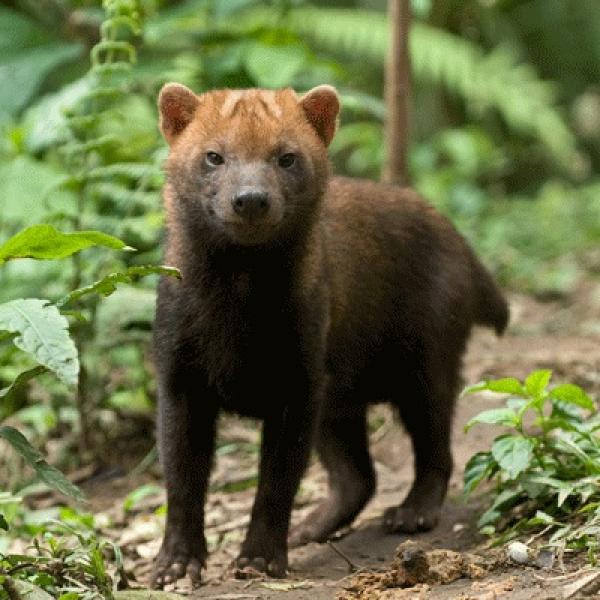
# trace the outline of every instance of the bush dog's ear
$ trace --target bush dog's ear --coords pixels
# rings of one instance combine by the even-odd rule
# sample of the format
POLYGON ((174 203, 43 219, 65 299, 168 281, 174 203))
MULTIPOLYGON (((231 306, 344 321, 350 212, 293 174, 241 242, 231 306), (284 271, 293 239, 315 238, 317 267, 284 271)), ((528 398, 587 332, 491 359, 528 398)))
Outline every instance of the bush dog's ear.
POLYGON ((160 117, 160 129, 166 141, 171 145, 181 132, 185 129, 192 119, 199 102, 199 98, 189 89, 182 85, 174 83, 170 83, 163 86, 160 92, 158 102, 160 117))
POLYGON ((322 85, 312 89, 302 96, 300 100, 300 104, 308 120, 326 146, 329 145, 335 133, 337 125, 337 118, 340 108, 340 103, 336 90, 332 86, 326 85, 322 85))

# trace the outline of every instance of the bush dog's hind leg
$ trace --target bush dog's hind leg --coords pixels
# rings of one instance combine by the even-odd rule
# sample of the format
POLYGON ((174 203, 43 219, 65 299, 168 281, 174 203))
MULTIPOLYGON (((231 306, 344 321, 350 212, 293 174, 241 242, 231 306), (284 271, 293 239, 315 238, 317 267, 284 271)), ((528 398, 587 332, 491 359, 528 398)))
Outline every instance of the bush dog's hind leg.
POLYGON ((327 499, 318 506, 290 535, 290 546, 296 546, 312 542, 324 542, 333 533, 340 528, 351 523, 371 497, 375 489, 375 475, 368 447, 366 420, 366 404, 351 404, 352 400, 347 398, 347 402, 336 402, 330 407, 324 409, 319 427, 316 444, 320 459, 328 474, 329 482, 329 491, 327 499))
POLYGON ((394 403, 398 408, 403 422, 411 438, 414 456, 415 478, 412 487, 404 501, 398 506, 387 509, 384 514, 384 527, 389 532, 405 532, 410 533, 432 529, 437 524, 441 507, 446 495, 448 483, 453 466, 450 443, 452 416, 459 378, 460 355, 456 360, 445 358, 446 364, 428 372, 420 371, 415 379, 412 390, 405 391, 398 397, 394 399, 394 403))
POLYGON ((164 467, 167 492, 167 518, 165 536, 155 564, 152 580, 152 587, 159 588, 186 575, 196 584, 200 582, 202 569, 205 565, 207 550, 204 532, 204 505, 214 448, 216 419, 217 411, 207 401, 198 388, 194 388, 179 375, 172 378, 174 383, 159 386, 159 438, 161 461, 164 467))

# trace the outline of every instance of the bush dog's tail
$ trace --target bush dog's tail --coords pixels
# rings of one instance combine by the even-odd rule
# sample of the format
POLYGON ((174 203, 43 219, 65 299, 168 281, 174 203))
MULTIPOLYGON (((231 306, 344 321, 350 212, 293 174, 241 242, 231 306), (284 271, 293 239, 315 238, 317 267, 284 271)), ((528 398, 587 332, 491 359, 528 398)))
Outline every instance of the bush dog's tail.
POLYGON ((508 325, 510 314, 509 307, 507 302, 501 291, 489 272, 479 261, 474 255, 473 260, 474 265, 473 274, 478 292, 478 298, 476 320, 478 324, 491 327, 495 330, 497 335, 502 335, 508 325))

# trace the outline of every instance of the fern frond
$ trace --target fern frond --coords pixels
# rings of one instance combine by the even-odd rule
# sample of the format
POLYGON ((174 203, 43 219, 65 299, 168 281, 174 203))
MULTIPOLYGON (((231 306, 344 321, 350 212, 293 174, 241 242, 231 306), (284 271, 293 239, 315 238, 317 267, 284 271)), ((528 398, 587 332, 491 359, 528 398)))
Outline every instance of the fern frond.
MULTIPOLYGON (((491 110, 495 110, 514 133, 539 140, 551 155, 566 166, 572 161, 575 150, 575 138, 556 105, 556 92, 551 82, 541 80, 532 66, 521 62, 511 49, 501 46, 488 53, 471 41, 421 22, 414 22, 411 27, 410 46, 413 74, 417 81, 444 86, 447 90, 463 99, 467 110, 479 115, 491 110)), ((279 25, 291 30, 320 49, 333 54, 382 65, 387 51, 388 23, 385 14, 367 10, 307 7, 290 10, 279 25)), ((247 14, 255 26, 273 22, 277 17, 270 12, 255 9, 247 14)))

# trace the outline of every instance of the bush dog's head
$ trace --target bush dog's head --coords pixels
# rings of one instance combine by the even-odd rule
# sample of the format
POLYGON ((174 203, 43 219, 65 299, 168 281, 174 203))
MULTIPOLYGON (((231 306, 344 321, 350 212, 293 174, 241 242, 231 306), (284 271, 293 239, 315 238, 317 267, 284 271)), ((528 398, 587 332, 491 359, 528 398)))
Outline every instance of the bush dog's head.
POLYGON ((300 97, 291 89, 273 91, 257 89, 241 90, 219 90, 197 95, 182 85, 166 84, 159 95, 160 128, 170 148, 167 170, 168 182, 174 193, 175 208, 190 227, 201 225, 204 235, 208 231, 214 239, 224 243, 240 245, 258 245, 292 236, 315 212, 325 188, 328 174, 327 148, 334 134, 339 110, 339 101, 335 89, 325 85, 316 87, 300 97))

